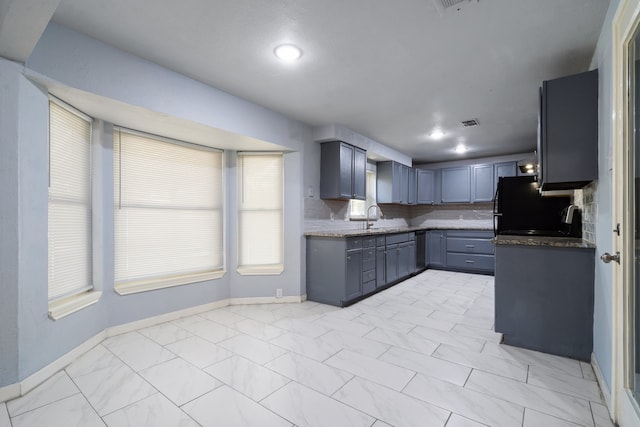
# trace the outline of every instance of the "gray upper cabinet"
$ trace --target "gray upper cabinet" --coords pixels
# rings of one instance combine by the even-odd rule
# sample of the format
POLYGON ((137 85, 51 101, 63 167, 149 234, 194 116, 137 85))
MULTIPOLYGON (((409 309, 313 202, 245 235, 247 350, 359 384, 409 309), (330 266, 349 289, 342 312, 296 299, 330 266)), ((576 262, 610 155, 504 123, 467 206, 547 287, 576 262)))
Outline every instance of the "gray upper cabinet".
POLYGON ((417 197, 416 204, 433 204, 435 200, 434 198, 435 178, 435 172, 432 170, 415 169, 417 176, 416 178, 417 182, 417 197))
POLYGON ((541 190, 562 190, 580 188, 598 178, 598 70, 588 72, 543 82, 540 95, 539 130, 538 138, 539 176, 541 190))
POLYGON ((408 195, 407 204, 413 205, 417 203, 417 170, 413 168, 408 168, 408 195))
POLYGON ((497 184, 500 177, 510 177, 517 176, 518 173, 517 162, 507 162, 494 164, 494 190, 497 186, 497 184))
POLYGON ((472 182, 473 182, 472 191, 472 202, 488 202, 492 200, 494 195, 494 165, 490 164, 486 164, 484 165, 476 165, 472 166, 473 177, 472 182))
POLYGON ((339 141, 322 143, 321 148, 321 172, 320 195, 321 199, 355 199, 366 200, 366 151, 346 143, 339 141))
POLYGON ((461 167, 455 167, 442 169, 442 203, 469 203, 471 200, 471 169, 468 165, 461 167))
POLYGON ((409 204, 409 167, 393 161, 386 161, 377 163, 377 176, 376 180, 377 186, 377 203, 409 204))

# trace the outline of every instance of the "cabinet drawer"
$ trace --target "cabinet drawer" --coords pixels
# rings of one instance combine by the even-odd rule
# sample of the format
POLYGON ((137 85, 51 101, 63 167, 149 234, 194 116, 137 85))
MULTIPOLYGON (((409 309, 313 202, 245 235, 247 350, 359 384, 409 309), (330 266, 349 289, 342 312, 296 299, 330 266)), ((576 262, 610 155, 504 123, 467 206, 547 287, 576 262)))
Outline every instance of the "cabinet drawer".
POLYGON ((376 238, 374 237, 366 237, 362 239, 362 244, 363 248, 375 247, 376 245, 376 238))
POLYGON ((376 246, 385 246, 386 244, 386 240, 385 236, 381 236, 376 238, 376 246))
POLYGON ((363 249, 363 260, 375 259, 376 250, 374 246, 373 248, 369 248, 363 249))
POLYGON ((406 242, 410 239, 408 233, 401 233, 399 234, 395 234, 387 235, 386 238, 386 244, 388 245, 406 242))
POLYGON ((374 256, 373 258, 363 260, 362 265, 362 271, 366 271, 368 270, 375 269, 376 264, 376 260, 374 256))
POLYGON ((352 238, 347 238, 347 250, 354 249, 362 248, 362 238, 358 237, 350 237, 352 238))
POLYGON ((376 290, 376 285, 375 281, 376 280, 364 283, 362 287, 363 295, 365 295, 372 292, 376 290))
POLYGON ((446 248, 447 252, 452 252, 484 254, 492 255, 494 252, 494 245, 490 240, 482 239, 459 238, 453 237, 447 237, 446 244, 446 248))
POLYGON ((362 281, 363 283, 371 281, 374 281, 375 283, 376 273, 375 269, 371 269, 373 270, 364 271, 362 274, 362 281))
POLYGON ((490 271, 494 271, 494 256, 492 255, 473 254, 451 253, 447 253, 447 267, 465 269, 469 270, 490 271))

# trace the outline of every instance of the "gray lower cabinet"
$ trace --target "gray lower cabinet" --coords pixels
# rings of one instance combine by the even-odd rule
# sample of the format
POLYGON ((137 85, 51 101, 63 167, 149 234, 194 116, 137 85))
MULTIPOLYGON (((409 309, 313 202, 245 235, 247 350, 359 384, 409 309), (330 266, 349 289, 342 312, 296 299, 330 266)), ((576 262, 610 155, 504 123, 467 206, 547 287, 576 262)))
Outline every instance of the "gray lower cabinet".
POLYGON ((427 246, 426 251, 427 267, 430 268, 444 267, 445 253, 445 232, 440 230, 432 230, 427 232, 427 246))
POLYGON ((594 269, 595 249, 579 248, 567 248, 544 246, 498 245, 496 246, 495 295, 495 331, 503 333, 505 344, 586 361, 590 361, 593 345, 594 269))
POLYGON ((386 270, 385 285, 392 282, 396 281, 400 277, 399 272, 399 265, 400 253, 399 244, 391 244, 386 246, 386 255, 385 262, 386 270))
POLYGON ((494 273, 494 246, 491 240, 494 234, 490 231, 478 230, 432 230, 427 233, 427 267, 430 268, 489 274, 494 273))
POLYGON ((344 299, 347 301, 357 298, 362 294, 362 249, 354 249, 346 251, 346 271, 345 292, 344 299))

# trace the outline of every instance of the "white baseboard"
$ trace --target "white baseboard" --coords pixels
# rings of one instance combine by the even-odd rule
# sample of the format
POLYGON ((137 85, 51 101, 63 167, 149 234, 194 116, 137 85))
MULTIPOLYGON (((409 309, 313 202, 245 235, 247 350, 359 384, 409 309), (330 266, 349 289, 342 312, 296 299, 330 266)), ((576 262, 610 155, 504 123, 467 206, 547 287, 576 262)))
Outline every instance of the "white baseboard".
POLYGON ((591 365, 593 369, 599 386, 604 398, 606 406, 609 412, 610 418, 612 414, 611 401, 611 392, 605 380, 594 353, 591 353, 591 365))
POLYGON ((84 354, 102 342, 106 338, 167 322, 181 318, 232 305, 281 303, 299 303, 306 300, 306 294, 301 296, 290 296, 278 298, 274 297, 238 298, 225 299, 210 303, 201 305, 140 320, 107 328, 97 334, 46 366, 42 368, 20 382, 0 387, 0 403, 22 396, 36 387, 63 369, 76 359, 84 354))

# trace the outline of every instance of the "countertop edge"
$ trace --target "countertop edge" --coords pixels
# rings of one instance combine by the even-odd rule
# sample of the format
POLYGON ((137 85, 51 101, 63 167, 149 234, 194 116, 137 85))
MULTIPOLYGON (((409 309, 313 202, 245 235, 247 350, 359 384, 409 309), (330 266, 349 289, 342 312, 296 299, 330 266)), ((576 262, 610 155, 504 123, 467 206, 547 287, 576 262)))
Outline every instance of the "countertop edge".
POLYGON ((353 230, 317 231, 310 231, 304 232, 304 237, 347 237, 370 236, 417 231, 442 230, 476 231, 493 231, 493 228, 485 227, 476 227, 462 226, 458 227, 448 226, 415 226, 411 227, 384 228, 365 230, 353 230))
POLYGON ((567 248, 590 249, 595 249, 596 245, 580 238, 559 237, 537 236, 533 237, 517 236, 510 236, 500 235, 492 239, 492 242, 497 246, 529 246, 550 247, 567 248))

